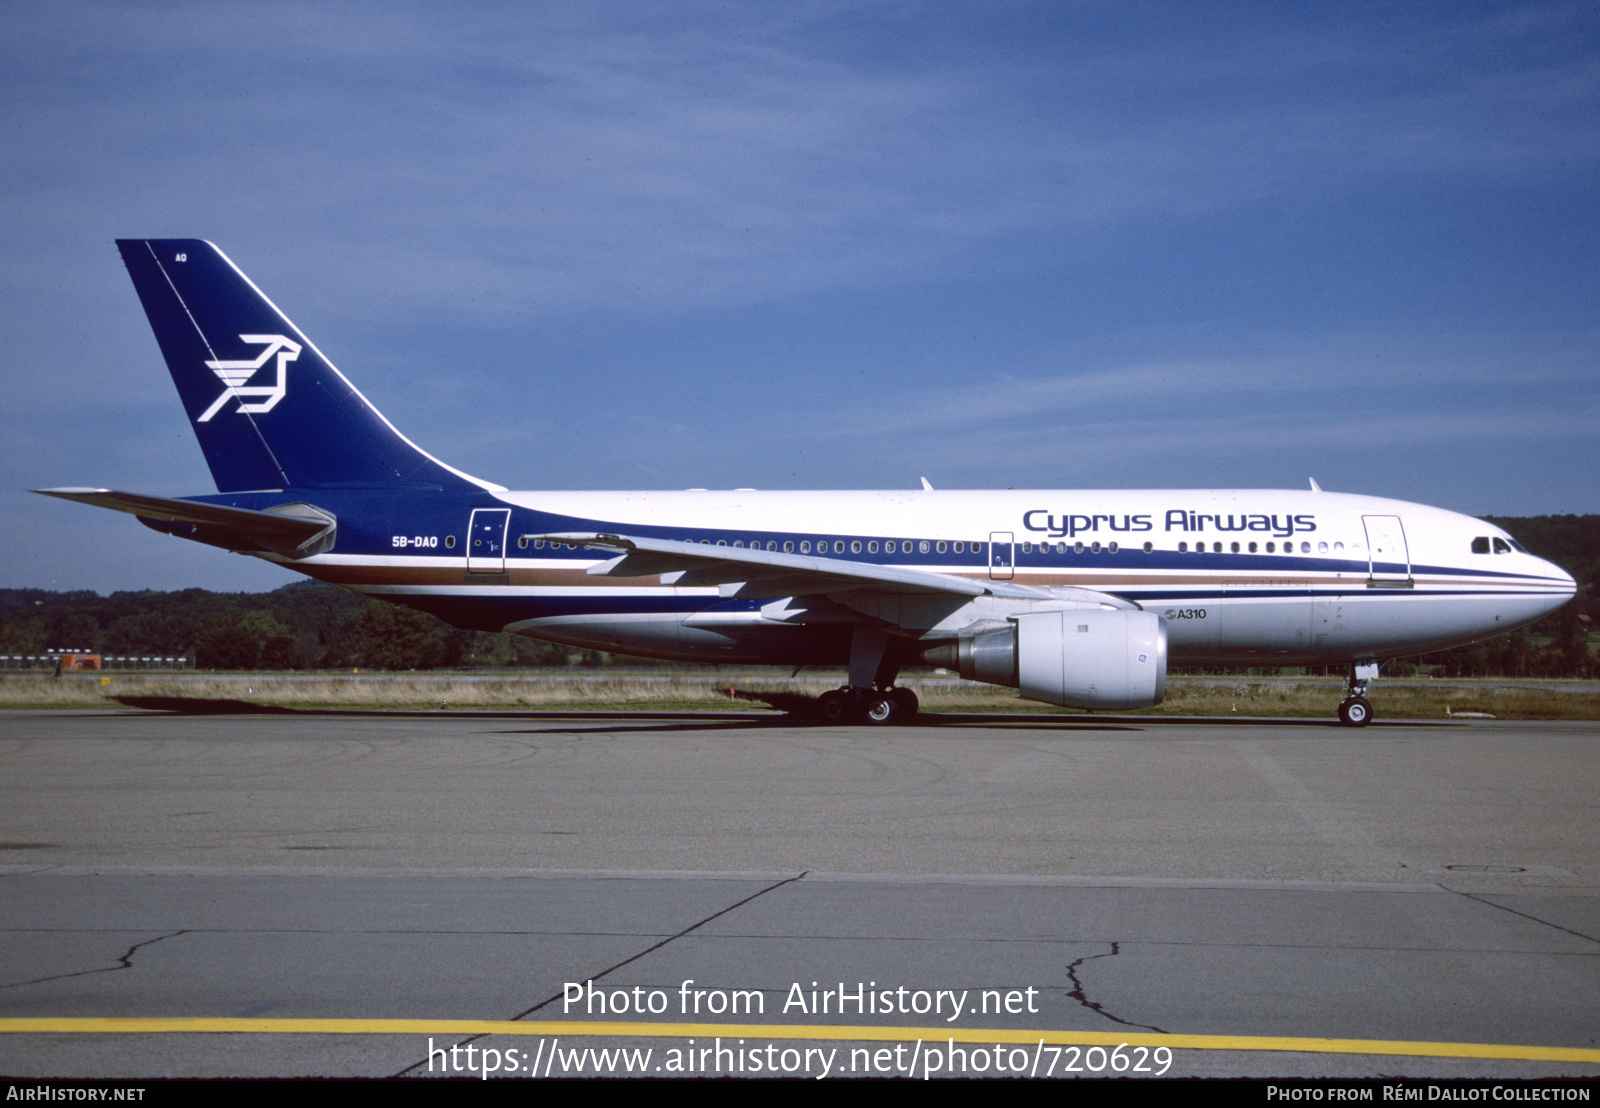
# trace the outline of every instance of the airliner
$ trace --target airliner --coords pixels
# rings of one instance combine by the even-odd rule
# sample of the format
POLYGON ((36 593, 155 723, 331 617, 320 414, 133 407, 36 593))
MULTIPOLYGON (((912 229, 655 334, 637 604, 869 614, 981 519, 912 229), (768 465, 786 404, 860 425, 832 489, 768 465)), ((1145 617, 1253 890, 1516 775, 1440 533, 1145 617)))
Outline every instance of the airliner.
POLYGON ((431 613, 456 626, 640 656, 701 662, 848 667, 847 684, 817 700, 824 721, 905 722, 919 709, 914 692, 894 684, 903 666, 932 663, 1050 705, 1087 710, 1133 709, 1161 703, 1169 665, 1338 666, 1349 674, 1338 720, 1359 727, 1373 718, 1366 692, 1382 660, 1461 645, 1533 622, 1574 596, 1574 579, 1487 521, 1398 500, 1308 490, 1022 491, 849 491, 516 492, 459 471, 419 448, 390 424, 259 289, 214 245, 201 240, 118 240, 118 245, 219 491, 175 500, 101 488, 55 488, 36 492, 131 513, 156 531, 264 559, 370 597, 431 613))

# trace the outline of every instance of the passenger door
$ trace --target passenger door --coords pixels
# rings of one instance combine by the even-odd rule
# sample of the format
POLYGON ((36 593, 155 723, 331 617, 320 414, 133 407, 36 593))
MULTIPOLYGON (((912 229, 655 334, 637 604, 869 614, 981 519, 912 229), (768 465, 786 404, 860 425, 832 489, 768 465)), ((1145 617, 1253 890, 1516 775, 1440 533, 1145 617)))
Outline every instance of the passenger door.
POLYGON ((471 512, 467 545, 467 573, 502 574, 506 572, 505 554, 506 538, 511 513, 510 509, 476 509, 471 512))
POLYGON ((1364 515, 1363 520, 1369 549, 1369 587, 1409 587, 1412 583, 1408 547, 1400 517, 1389 515, 1364 515))

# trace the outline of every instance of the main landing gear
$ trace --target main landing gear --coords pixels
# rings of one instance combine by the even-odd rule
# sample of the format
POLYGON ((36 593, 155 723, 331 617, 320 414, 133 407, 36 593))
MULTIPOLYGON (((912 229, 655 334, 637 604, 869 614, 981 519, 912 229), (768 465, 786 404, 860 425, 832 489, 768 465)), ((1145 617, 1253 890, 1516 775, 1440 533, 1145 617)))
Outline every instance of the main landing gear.
POLYGON ((859 720, 875 725, 907 722, 918 712, 918 698, 910 689, 892 686, 899 667, 887 653, 890 636, 884 631, 863 625, 853 627, 848 685, 821 695, 817 701, 817 715, 823 723, 838 724, 859 720))
POLYGON ((906 722, 918 712, 919 700, 911 689, 896 687, 885 690, 852 686, 845 686, 823 694, 817 701, 817 716, 823 723, 838 724, 859 720, 875 725, 906 722))
POLYGON ((1338 717, 1342 725, 1358 727, 1367 725, 1373 717, 1373 709, 1365 694, 1369 683, 1378 677, 1378 663, 1352 664, 1347 684, 1347 695, 1338 707, 1338 717))

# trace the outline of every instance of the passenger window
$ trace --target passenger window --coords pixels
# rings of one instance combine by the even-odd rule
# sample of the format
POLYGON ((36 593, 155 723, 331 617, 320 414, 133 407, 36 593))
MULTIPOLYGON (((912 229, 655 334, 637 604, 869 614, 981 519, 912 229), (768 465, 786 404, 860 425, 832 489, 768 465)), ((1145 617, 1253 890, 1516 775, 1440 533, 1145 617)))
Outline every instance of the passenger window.
POLYGON ((1179 552, 1187 552, 1188 546, 1186 542, 1180 542, 1178 548, 1179 552))
POLYGON ((964 552, 964 542, 960 541, 956 541, 953 545, 953 553, 960 554, 964 552))
POLYGON ((1301 544, 1301 553, 1309 553, 1311 549, 1310 543, 1304 540, 1301 544))
POLYGON ((1091 547, 1091 552, 1096 554, 1100 553, 1101 549, 1101 544, 1098 542, 1094 542, 1091 547))
POLYGON ((1109 543, 1107 548, 1108 552, 1114 554, 1118 552, 1119 548, 1119 544, 1115 542, 1109 543))
POLYGON ((853 553, 860 553, 862 548, 860 540, 853 540, 850 545, 851 551, 853 553))
POLYGON ((810 553, 810 541, 801 541, 800 546, 800 553, 810 553))
POLYGON ((1341 542, 1334 542, 1334 549, 1336 552, 1343 551, 1345 545, 1341 542))
POLYGON ((1240 553, 1240 545, 1237 541, 1231 542, 1231 553, 1240 553))
POLYGON ((742 540, 736 540, 732 545, 736 548, 743 548, 744 544, 742 540))
POLYGON ((939 553, 946 553, 947 545, 945 541, 938 541, 936 544, 936 551, 939 553))
POLYGON ((878 549, 878 545, 877 541, 868 541, 867 548, 869 553, 876 553, 878 549))
POLYGON ((1248 552, 1255 553, 1259 550, 1256 542, 1250 542, 1248 546, 1248 552))
POLYGON ((920 552, 925 554, 929 552, 930 546, 929 541, 925 540, 920 540, 919 547, 920 552))
POLYGON ((834 545, 834 553, 843 553, 845 550, 845 545, 843 540, 835 540, 834 545))
POLYGON ((1318 551, 1324 553, 1328 551, 1328 545, 1326 541, 1320 541, 1318 544, 1318 551))
POLYGON ((1033 549, 1033 544, 1030 542, 1023 542, 1021 545, 1021 552, 1025 554, 1031 554, 1033 549))
POLYGON ((794 548, 794 543, 791 541, 785 541, 783 544, 783 552, 788 553, 793 552, 794 548))
POLYGON ((1143 545, 1143 549, 1145 553, 1151 553, 1153 550, 1153 543, 1147 540, 1143 545))

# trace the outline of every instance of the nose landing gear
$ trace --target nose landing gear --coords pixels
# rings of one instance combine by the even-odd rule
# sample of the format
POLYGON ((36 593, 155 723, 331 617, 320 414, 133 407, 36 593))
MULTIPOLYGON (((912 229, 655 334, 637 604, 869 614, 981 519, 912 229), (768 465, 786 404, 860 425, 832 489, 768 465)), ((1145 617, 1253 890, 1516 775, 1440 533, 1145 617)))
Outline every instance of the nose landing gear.
POLYGON ((1351 696, 1342 701, 1338 708, 1338 717, 1341 723, 1348 726, 1365 726, 1372 717, 1372 708, 1370 703, 1364 696, 1351 696))
POLYGON ((1365 694, 1369 683, 1377 679, 1379 667, 1378 662, 1352 664, 1347 684, 1347 697, 1339 704, 1337 712, 1340 723, 1347 726, 1360 727, 1365 726, 1373 719, 1373 709, 1365 694))

